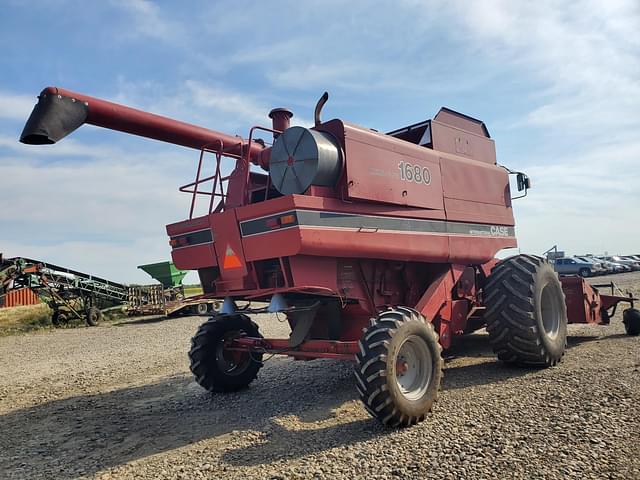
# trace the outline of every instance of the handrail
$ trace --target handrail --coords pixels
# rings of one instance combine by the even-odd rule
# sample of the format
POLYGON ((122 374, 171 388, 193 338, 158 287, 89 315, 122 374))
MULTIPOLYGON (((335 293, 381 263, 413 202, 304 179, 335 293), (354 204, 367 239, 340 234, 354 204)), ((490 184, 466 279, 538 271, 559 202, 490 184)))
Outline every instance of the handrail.
MULTIPOLYGON (((223 210, 228 194, 225 190, 225 183, 232 178, 234 172, 223 176, 221 166, 222 157, 236 158, 236 171, 238 167, 244 175, 241 196, 243 204, 247 204, 248 187, 250 175, 251 150, 244 148, 244 143, 240 142, 232 147, 224 144, 223 139, 202 146, 200 151, 195 180, 179 187, 179 191, 191 194, 191 203, 189 213, 189 219, 193 218, 198 195, 205 195, 210 197, 208 213, 214 212, 215 198, 220 198, 220 202, 215 208, 216 212, 223 210), (214 174, 201 178, 205 153, 212 153, 215 157, 215 163, 214 174), (199 189, 200 185, 210 181, 214 182, 210 191, 199 189), (240 154, 228 152, 234 148, 239 148, 240 154)), ((253 137, 256 130, 277 134, 281 134, 281 131, 259 126, 255 126, 250 129, 247 145, 252 145, 253 137)), ((271 179, 267 179, 265 195, 266 201, 271 179)))

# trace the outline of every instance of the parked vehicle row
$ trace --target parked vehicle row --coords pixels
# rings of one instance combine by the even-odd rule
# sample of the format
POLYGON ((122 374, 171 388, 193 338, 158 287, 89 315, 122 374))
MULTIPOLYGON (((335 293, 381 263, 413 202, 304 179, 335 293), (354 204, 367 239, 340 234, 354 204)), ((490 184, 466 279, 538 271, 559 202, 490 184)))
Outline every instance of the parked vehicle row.
POLYGON ((616 273, 622 273, 632 271, 640 270, 640 255, 596 255, 578 255, 578 256, 559 258, 554 260, 554 265, 555 271, 561 275, 578 275, 586 277, 616 273))

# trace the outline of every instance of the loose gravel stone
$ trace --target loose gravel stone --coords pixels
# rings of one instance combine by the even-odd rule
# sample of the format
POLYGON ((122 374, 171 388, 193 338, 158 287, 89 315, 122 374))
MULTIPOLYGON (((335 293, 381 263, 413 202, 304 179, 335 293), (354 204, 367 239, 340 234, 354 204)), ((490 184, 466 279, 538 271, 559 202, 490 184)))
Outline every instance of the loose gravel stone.
MULTIPOLYGON (((0 339, 0 478, 15 479, 35 478, 162 479, 263 479, 412 478, 640 479, 640 337, 625 337, 619 309, 610 326, 570 326, 569 348, 560 366, 543 370, 508 367, 496 361, 484 333, 467 336, 447 354, 443 389, 431 415, 422 424, 403 430, 385 429, 368 415, 357 400, 350 364, 324 360, 309 362, 278 358, 270 359, 247 391, 215 396, 202 390, 191 378, 186 351, 201 318, 136 319, 89 328, 67 329, 0 339)), ((288 328, 274 317, 262 316, 257 320, 265 336, 287 336, 288 328)), ((640 273, 618 275, 613 279, 640 296, 640 273)))

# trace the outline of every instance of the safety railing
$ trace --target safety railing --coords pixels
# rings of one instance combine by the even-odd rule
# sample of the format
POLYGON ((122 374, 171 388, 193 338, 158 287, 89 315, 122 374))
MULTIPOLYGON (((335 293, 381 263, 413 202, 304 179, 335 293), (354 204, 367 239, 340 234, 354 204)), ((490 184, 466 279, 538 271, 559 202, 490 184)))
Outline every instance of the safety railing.
MULTIPOLYGON (((230 145, 226 145, 220 140, 212 144, 206 145, 201 149, 196 173, 196 177, 194 181, 180 187, 179 191, 192 194, 189 215, 189 219, 193 218, 199 194, 210 197, 208 209, 208 213, 219 212, 224 210, 228 194, 228 182, 234 174, 235 170, 224 176, 222 172, 222 157, 228 157, 236 160, 236 168, 240 170, 235 174, 243 174, 243 181, 241 187, 240 197, 245 204, 247 200, 250 171, 249 149, 244 147, 244 142, 239 142, 241 155, 229 153, 230 145), (213 154, 215 158, 214 174, 202 178, 204 159, 207 153, 213 154), (213 182, 210 189, 202 186, 209 182, 213 182)), ((250 129, 247 145, 252 144, 255 131, 262 131, 278 135, 283 132, 260 126, 255 126, 250 129)), ((265 192, 265 201, 270 187, 270 180, 268 176, 265 192)), ((270 146, 265 141, 261 140, 265 146, 270 146)))
POLYGON ((242 160, 243 156, 224 152, 224 145, 222 141, 218 141, 219 145, 215 149, 213 145, 204 146, 200 151, 199 159, 195 178, 194 182, 181 186, 178 191, 192 194, 192 196, 189 214, 189 219, 192 219, 195 209, 198 195, 204 195, 210 197, 208 209, 208 213, 212 213, 215 207, 216 211, 222 211, 228 196, 226 186, 232 174, 224 175, 222 173, 221 161, 223 157, 233 158, 237 160, 242 160), (212 153, 215 157, 214 174, 201 178, 203 167, 204 158, 207 153, 212 153), (201 186, 208 182, 212 182, 211 190, 206 190, 201 186), (215 203, 218 198, 219 202, 215 203))

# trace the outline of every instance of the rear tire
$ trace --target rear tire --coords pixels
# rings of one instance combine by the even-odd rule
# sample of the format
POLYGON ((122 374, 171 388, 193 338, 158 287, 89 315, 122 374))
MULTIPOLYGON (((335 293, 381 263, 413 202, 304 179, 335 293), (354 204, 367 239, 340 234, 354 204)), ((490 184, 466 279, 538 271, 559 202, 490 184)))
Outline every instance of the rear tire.
POLYGON ((98 324, 102 319, 102 313, 98 308, 94 307, 90 307, 86 315, 85 319, 88 326, 97 326, 98 324))
POLYGON ((636 336, 640 335, 640 310, 633 308, 628 308, 623 313, 623 321, 627 335, 632 336, 636 336))
POLYGON ((366 329, 359 343, 360 351, 356 356, 355 374, 357 390, 366 409, 383 424, 394 427, 406 427, 422 421, 436 400, 442 377, 443 363, 438 337, 431 323, 415 310, 404 307, 398 307, 381 313, 368 329, 366 329))
POLYGON ((236 352, 225 351, 223 347, 225 340, 242 336, 257 337, 262 338, 255 323, 250 320, 248 316, 240 314, 223 315, 216 315, 200 326, 191 343, 192 347, 189 353, 190 363, 190 368, 197 382, 205 389, 212 392, 227 392, 236 391, 246 387, 256 378, 258 372, 262 366, 262 353, 236 352))
POLYGON ((565 299, 559 279, 551 266, 543 258, 527 255, 519 255, 503 260, 494 267, 484 288, 484 302, 487 309, 484 315, 491 344, 499 359, 504 362, 548 367, 558 364, 566 348, 567 318, 565 299))

